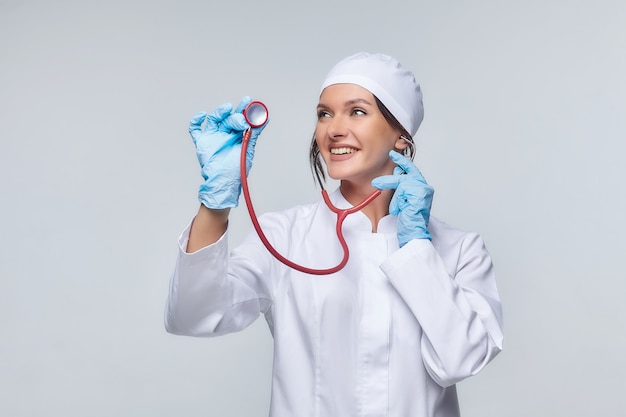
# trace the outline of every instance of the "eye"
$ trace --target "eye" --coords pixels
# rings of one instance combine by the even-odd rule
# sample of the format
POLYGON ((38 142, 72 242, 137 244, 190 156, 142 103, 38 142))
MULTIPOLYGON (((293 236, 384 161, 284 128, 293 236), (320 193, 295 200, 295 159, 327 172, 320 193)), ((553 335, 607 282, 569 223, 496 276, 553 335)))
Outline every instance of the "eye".
POLYGON ((367 114, 364 109, 359 108, 355 108, 352 110, 352 114, 358 116, 365 115, 367 114))
POLYGON ((318 119, 327 118, 331 117, 330 113, 328 111, 324 110, 319 110, 317 113, 317 115, 318 119))

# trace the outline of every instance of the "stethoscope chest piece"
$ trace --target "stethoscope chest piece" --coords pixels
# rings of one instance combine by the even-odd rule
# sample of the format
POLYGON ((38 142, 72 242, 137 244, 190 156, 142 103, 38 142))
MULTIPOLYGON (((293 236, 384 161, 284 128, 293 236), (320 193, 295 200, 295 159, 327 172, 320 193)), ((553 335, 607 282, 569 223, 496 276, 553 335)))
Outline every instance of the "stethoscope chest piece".
POLYGON ((259 101, 252 101, 247 105, 243 111, 244 116, 249 125, 253 128, 261 127, 267 122, 268 118, 268 110, 265 104, 259 101))

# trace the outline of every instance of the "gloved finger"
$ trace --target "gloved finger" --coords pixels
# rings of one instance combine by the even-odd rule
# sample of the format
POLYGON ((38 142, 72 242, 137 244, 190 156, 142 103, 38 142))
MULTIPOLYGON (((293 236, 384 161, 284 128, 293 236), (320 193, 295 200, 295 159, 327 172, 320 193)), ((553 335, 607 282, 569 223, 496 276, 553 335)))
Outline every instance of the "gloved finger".
POLYGON ((390 204, 389 210, 390 214, 398 214, 404 210, 412 205, 412 200, 414 200, 411 190, 407 187, 405 182, 400 182, 391 199, 390 204))
POLYGON ((399 194, 401 193, 397 189, 394 193, 390 202, 389 209, 389 213, 393 215, 397 215, 399 212, 399 206, 398 202, 399 194))
POLYGON ((401 175, 399 183, 390 202, 390 213, 395 214, 408 208, 411 207, 411 211, 418 211, 427 203, 430 208, 429 198, 431 201, 433 191, 432 187, 415 180, 407 175, 401 175))
POLYGON ((232 110, 232 103, 224 103, 216 108, 213 112, 208 115, 207 118, 206 131, 217 131, 221 123, 231 114, 232 110))
POLYGON ((207 114, 206 112, 199 112, 190 120, 189 125, 189 132, 195 144, 197 137, 202 131, 202 125, 206 118, 207 114))
POLYGON ((222 124, 222 130, 232 132, 242 132, 250 127, 241 113, 232 113, 226 118, 224 120, 222 124))
POLYGON ((265 123, 261 126, 253 128, 251 133, 250 142, 251 144, 255 143, 258 137, 262 132, 269 122, 269 118, 268 118, 265 123))
POLYGON ((244 96, 238 105, 235 110, 235 113, 242 113, 246 106, 252 101, 250 96, 244 96))
POLYGON ((249 171, 252 165, 252 161, 254 156, 254 152, 257 140, 264 128, 267 124, 267 122, 261 126, 256 128, 252 128, 249 140, 247 145, 246 152, 247 170, 249 171))
POLYGON ((376 188, 381 190, 390 189, 396 189, 402 180, 401 175, 385 175, 374 178, 371 182, 372 186, 376 188))
POLYGON ((409 158, 393 150, 388 153, 393 162, 400 167, 403 171, 412 176, 416 178, 421 182, 426 183, 426 181, 421 172, 409 158))

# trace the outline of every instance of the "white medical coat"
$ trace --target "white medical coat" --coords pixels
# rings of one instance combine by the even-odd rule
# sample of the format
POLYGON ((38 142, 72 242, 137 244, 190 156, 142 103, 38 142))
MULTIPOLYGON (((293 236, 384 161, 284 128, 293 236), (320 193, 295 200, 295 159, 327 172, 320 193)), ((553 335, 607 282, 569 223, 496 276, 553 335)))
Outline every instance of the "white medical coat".
MULTIPOLYGON (((371 223, 363 213, 357 212, 346 217, 343 230, 351 254, 346 267, 333 275, 313 276, 290 269, 272 257, 253 230, 229 256, 226 235, 214 244, 193 253, 185 253, 189 228, 179 238, 179 252, 164 316, 166 328, 170 333, 194 336, 216 336, 245 329, 263 312, 274 339, 273 379, 270 417, 346 417, 350 416, 459 417, 455 383, 480 371, 502 348, 502 314, 490 256, 478 234, 460 231, 432 217, 428 226, 433 240, 414 240, 399 249, 395 216, 386 216, 379 223, 377 233, 371 233, 371 223)), ((331 268, 340 261, 343 254, 335 233, 336 215, 320 202, 262 216, 260 221, 266 235, 278 251, 289 259, 311 268, 331 268)), ((331 201, 339 208, 351 207, 338 190, 331 194, 331 201)))

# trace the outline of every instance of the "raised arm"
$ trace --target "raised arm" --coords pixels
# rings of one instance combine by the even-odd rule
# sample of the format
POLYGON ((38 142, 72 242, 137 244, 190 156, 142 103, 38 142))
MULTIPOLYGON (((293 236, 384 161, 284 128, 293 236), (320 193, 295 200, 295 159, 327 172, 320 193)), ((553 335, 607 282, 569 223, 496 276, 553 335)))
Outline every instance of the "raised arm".
MULTIPOLYGON (((250 128, 242 113, 247 104, 251 101, 250 97, 245 96, 234 111, 231 103, 226 103, 216 108, 212 113, 200 112, 191 119, 189 126, 189 131, 194 143, 204 182, 200 187, 198 195, 201 205, 192 225, 186 252, 194 252, 215 242, 225 233, 230 209, 237 206, 241 191, 240 160, 243 132, 250 128)), ((264 127, 253 128, 247 150, 247 173, 251 168, 256 140, 264 127)))
POLYGON ((187 243, 186 252, 190 253, 195 252, 218 241, 221 236, 226 232, 228 221, 228 216, 231 209, 210 209, 201 204, 197 214, 194 219, 189 232, 189 239, 187 243))

